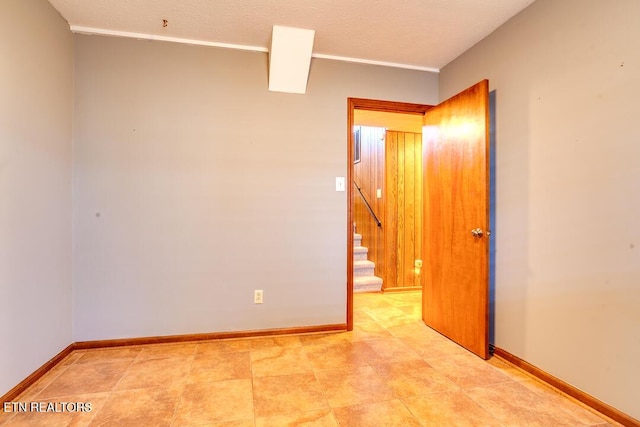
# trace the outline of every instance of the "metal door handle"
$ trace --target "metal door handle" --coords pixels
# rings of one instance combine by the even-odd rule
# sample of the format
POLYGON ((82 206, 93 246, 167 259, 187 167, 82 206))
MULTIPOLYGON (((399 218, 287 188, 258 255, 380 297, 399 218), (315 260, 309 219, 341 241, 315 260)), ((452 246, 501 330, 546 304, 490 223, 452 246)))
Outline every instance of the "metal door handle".
POLYGON ((471 234, 475 237, 482 237, 483 235, 483 230, 479 228, 478 228, 471 230, 471 234))

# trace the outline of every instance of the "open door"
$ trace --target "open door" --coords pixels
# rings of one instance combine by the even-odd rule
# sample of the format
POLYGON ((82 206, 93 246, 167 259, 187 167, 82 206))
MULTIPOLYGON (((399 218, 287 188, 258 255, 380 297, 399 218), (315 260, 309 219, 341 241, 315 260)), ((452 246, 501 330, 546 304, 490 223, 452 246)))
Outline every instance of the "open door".
POLYGON ((484 80, 426 112, 424 117, 423 140, 424 203, 423 220, 423 258, 425 265, 422 276, 423 292, 423 319, 426 324, 484 359, 488 359, 488 303, 489 287, 488 276, 489 172, 488 121, 488 81, 484 80))
MULTIPOLYGON (((352 254, 353 250, 354 192, 354 185, 350 185, 353 181, 354 177, 354 134, 353 130, 354 122, 354 113, 355 109, 392 113, 407 114, 424 116, 425 112, 434 107, 430 105, 416 104, 399 102, 367 99, 359 98, 347 98, 347 133, 346 137, 347 143, 347 182, 350 183, 346 186, 348 203, 347 216, 347 254, 352 254)), ((346 292, 347 300, 346 308, 347 326, 347 330, 353 330, 354 319, 353 318, 353 292, 354 288, 353 281, 353 256, 346 256, 347 274, 346 280, 347 288, 346 292)))

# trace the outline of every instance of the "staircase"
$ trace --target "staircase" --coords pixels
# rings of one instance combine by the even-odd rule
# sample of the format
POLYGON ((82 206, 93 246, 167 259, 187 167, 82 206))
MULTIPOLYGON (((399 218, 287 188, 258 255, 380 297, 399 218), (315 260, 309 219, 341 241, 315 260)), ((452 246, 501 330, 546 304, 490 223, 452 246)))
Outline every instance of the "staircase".
POLYGON ((354 261, 353 265, 354 269, 353 276, 354 292, 381 292, 383 280, 381 278, 374 275, 375 263, 367 259, 368 251, 366 247, 361 246, 362 236, 359 234, 354 233, 354 261))

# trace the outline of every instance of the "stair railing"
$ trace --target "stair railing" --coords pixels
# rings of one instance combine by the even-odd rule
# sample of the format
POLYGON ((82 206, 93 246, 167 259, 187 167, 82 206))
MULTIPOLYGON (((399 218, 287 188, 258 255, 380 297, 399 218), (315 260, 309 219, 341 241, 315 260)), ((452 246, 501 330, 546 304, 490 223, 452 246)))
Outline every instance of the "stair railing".
POLYGON ((378 227, 381 227, 382 225, 381 221, 379 220, 366 198, 361 189, 362 188, 358 186, 354 179, 353 183, 358 191, 363 200, 366 207, 376 223, 378 227))

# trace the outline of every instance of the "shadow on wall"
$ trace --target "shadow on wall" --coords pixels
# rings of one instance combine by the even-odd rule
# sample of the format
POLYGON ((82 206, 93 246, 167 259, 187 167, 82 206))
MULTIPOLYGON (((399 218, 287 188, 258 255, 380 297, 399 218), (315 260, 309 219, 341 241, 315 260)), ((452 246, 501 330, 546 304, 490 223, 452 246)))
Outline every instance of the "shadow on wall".
POLYGON ((489 343, 495 346, 495 304, 496 266, 495 262, 496 256, 496 246, 495 242, 497 229, 496 228, 496 91, 494 90, 489 92, 489 187, 489 228, 491 235, 489 242, 489 343))
MULTIPOLYGON (((509 128, 516 127, 523 130, 516 139, 511 135, 502 135, 504 139, 498 148, 497 131, 497 113, 499 109, 497 89, 489 92, 489 133, 490 177, 489 228, 492 233, 489 244, 489 343, 504 348, 505 343, 509 343, 507 350, 517 355, 522 354, 526 345, 527 317, 527 288, 530 272, 528 262, 529 228, 529 199, 520 197, 523 192, 528 192, 529 160, 529 111, 526 107, 515 111, 501 110, 501 117, 514 122, 509 128), (498 174, 505 176, 514 176, 527 177, 523 180, 501 180, 498 187, 498 174)), ((522 87, 523 94, 513 94, 515 98, 528 97, 528 87, 522 87)))

